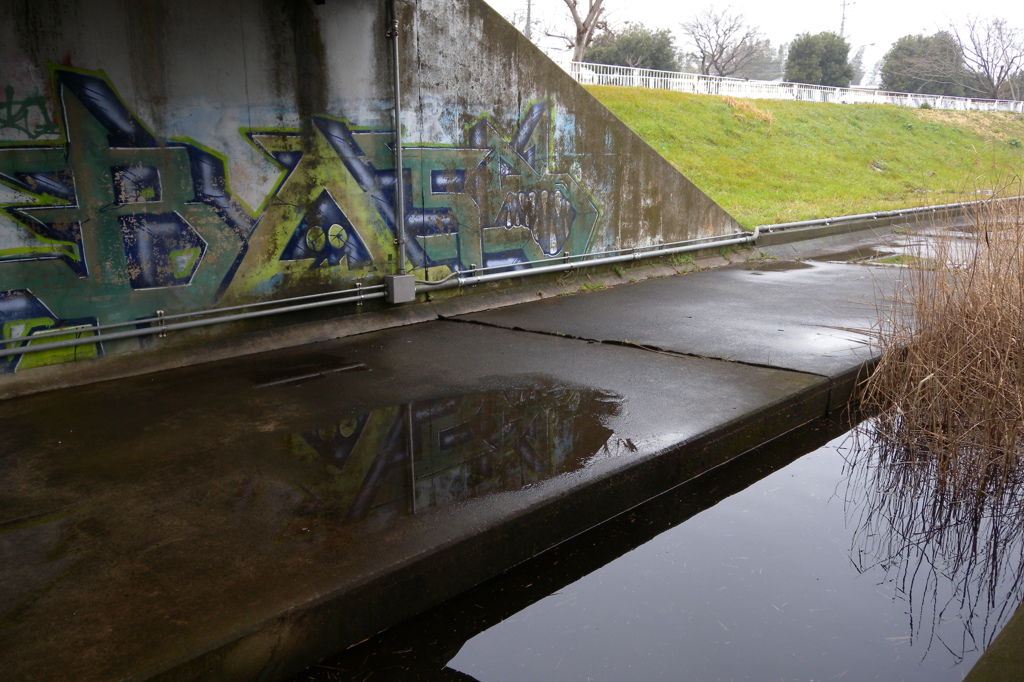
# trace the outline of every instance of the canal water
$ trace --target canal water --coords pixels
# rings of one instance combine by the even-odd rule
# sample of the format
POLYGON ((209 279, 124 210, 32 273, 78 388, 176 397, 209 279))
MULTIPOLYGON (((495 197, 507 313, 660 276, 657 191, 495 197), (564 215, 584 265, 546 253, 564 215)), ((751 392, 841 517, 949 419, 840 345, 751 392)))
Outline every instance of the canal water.
POLYGON ((480 682, 558 680, 961 680, 1021 601, 1021 535, 989 519, 958 527, 956 515, 929 507, 928 499, 910 505, 888 477, 877 475, 842 423, 821 422, 774 442, 604 524, 454 600, 297 676, 296 680, 475 680, 480 682), (942 528, 929 527, 928 519, 942 519, 942 528), (996 557, 985 546, 999 546, 996 557))

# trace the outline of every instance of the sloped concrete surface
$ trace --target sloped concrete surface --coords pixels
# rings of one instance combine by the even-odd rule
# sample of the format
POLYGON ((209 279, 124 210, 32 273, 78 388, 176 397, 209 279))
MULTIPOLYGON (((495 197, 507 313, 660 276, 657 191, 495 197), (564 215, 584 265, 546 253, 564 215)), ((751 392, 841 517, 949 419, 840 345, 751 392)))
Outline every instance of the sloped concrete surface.
POLYGON ((1009 682, 1024 679, 1024 617, 1024 607, 1019 607, 1009 621, 985 652, 964 678, 966 682, 1009 682))
POLYGON ((870 355, 865 346, 868 336, 853 330, 870 328, 876 316, 875 297, 888 291, 896 269, 841 264, 779 261, 705 271, 682 277, 667 277, 578 296, 556 298, 462 316, 457 319, 491 325, 603 341, 628 342, 682 354, 714 358, 830 376, 859 364, 870 355))
POLYGON ((266 354, 4 401, 0 451, 0 574, 3 616, 0 656, 11 679, 166 679, 267 680, 279 678, 451 597, 647 499, 836 408, 836 378, 852 377, 871 356, 859 335, 840 329, 871 320, 866 300, 896 273, 857 266, 768 262, 757 269, 727 268, 375 333, 266 354))
POLYGON ((273 679, 415 613, 826 410, 827 384, 821 377, 439 321, 260 357, 5 401, 1 463, 4 623, 0 654, 12 679, 273 679))
POLYGON ((877 318, 876 300, 885 300, 902 275, 903 269, 823 262, 769 261, 694 273, 690 275, 652 280, 578 296, 551 299, 456 317, 462 321, 601 341, 633 344, 680 354, 804 372, 829 378, 835 385, 834 404, 845 404, 861 366, 873 358, 869 332, 877 318))

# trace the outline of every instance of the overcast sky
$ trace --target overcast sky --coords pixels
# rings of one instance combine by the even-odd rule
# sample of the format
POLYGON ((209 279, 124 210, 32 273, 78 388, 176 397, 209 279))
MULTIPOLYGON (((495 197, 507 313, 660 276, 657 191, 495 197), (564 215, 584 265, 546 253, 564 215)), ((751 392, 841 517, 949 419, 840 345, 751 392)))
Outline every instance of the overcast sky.
MULTIPOLYGON (((971 14, 983 17, 1003 17, 1014 27, 1024 28, 1024 3, 994 0, 931 0, 927 2, 902 0, 847 0, 844 36, 852 46, 851 55, 862 45, 866 45, 864 65, 869 71, 896 39, 906 34, 932 33, 971 14)), ((678 25, 695 14, 711 7, 718 9, 728 7, 745 15, 749 23, 759 27, 774 45, 790 41, 796 35, 803 32, 840 31, 843 14, 842 0, 834 0, 774 3, 763 0, 735 0, 719 3, 668 2, 664 0, 604 0, 612 26, 629 21, 642 23, 653 28, 670 28, 676 35, 677 46, 683 43, 678 25)), ((533 0, 533 11, 550 25, 565 30, 572 24, 563 0, 533 0)), ((485 0, 509 19, 516 12, 525 13, 526 0, 485 0)), ((542 45, 555 59, 566 59, 568 54, 555 52, 555 42, 542 45)), ((580 0, 582 6, 588 0, 580 0)))

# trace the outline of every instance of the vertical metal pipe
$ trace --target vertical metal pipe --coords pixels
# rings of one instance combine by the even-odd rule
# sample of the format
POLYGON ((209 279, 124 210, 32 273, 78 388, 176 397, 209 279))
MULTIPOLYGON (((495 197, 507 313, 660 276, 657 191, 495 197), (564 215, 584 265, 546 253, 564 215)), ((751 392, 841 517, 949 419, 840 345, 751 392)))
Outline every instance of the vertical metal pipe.
POLYGON ((397 243, 399 275, 407 275, 406 258, 405 197, 402 140, 400 72, 399 58, 400 54, 399 33, 399 21, 396 0, 390 0, 391 25, 387 35, 392 41, 394 98, 395 140, 395 166, 396 170, 395 183, 395 217, 397 233, 397 243))

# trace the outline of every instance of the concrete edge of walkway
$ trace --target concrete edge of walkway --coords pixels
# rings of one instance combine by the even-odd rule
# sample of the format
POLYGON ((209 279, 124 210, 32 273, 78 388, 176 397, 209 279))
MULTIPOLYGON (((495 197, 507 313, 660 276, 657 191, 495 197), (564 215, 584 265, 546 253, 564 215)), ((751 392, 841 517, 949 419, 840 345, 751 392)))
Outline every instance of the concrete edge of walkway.
MULTIPOLYGON (((557 495, 547 495, 516 515, 475 515, 472 508, 462 508, 460 516, 467 519, 465 527, 453 528, 446 542, 424 539, 420 546, 395 554, 392 568, 365 575, 360 579, 249 628, 133 678, 165 681, 187 679, 248 680, 276 680, 293 674, 372 635, 439 604, 623 512, 809 422, 828 415, 833 403, 835 385, 824 378, 782 399, 760 407, 696 437, 590 479, 557 495), (451 571, 452 562, 459 564, 459 572, 451 571)), ((382 547, 383 558, 390 560, 388 547, 382 547)), ((418 537, 414 526, 406 537, 418 537)))

